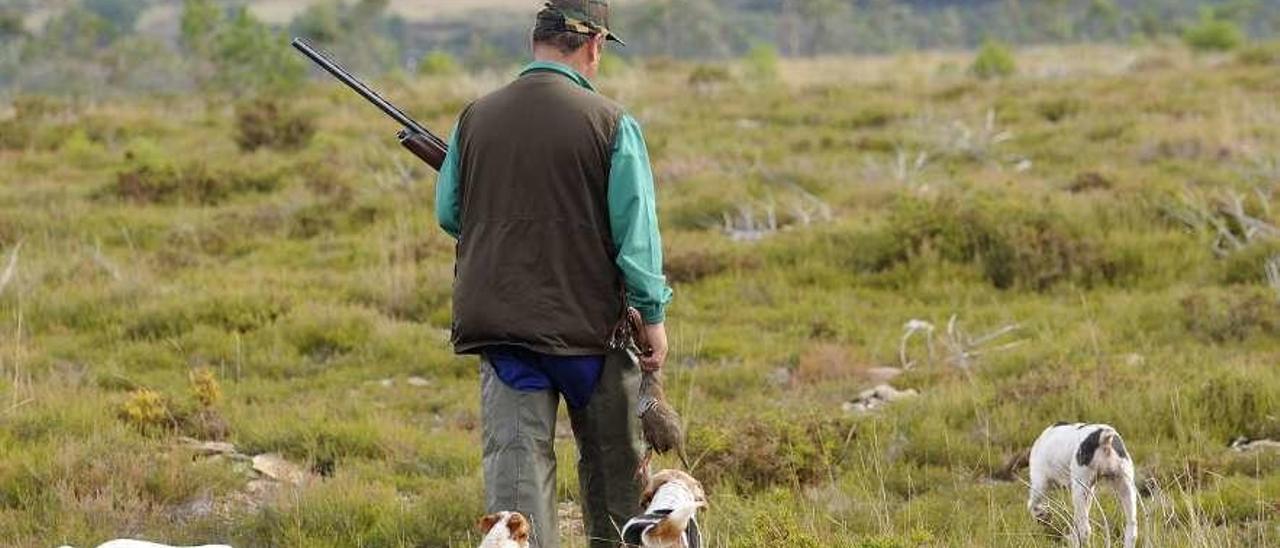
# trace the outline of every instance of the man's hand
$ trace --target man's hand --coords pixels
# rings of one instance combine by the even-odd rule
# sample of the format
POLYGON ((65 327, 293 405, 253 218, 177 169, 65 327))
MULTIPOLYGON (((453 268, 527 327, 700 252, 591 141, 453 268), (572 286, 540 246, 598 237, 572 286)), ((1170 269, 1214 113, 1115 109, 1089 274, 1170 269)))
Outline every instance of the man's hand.
POLYGON ((659 324, 645 325, 643 328, 651 349, 649 354, 640 357, 640 365, 643 370, 653 372, 659 371, 664 365, 668 352, 668 343, 664 323, 658 323, 659 324))

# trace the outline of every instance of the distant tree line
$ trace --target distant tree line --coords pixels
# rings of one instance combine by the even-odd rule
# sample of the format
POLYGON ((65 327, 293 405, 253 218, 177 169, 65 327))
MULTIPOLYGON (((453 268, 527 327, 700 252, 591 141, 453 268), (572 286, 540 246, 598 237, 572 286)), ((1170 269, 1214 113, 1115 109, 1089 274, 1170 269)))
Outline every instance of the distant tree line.
POLYGON ((300 82, 306 75, 306 65, 287 45, 291 35, 305 35, 354 64, 380 73, 400 65, 400 52, 405 51, 407 30, 403 20, 387 13, 388 0, 320 0, 301 13, 285 28, 273 27, 255 18, 243 3, 217 0, 69 0, 35 31, 24 26, 24 16, 40 5, 38 0, 0 0, 0 88, 88 95, 100 94, 103 90, 147 92, 220 91, 240 95, 280 89, 300 82), (138 29, 139 18, 152 7, 164 4, 176 5, 178 16, 159 31, 138 29))
POLYGON ((618 27, 624 29, 635 53, 675 56, 718 56, 739 54, 759 43, 773 44, 783 55, 800 56, 840 53, 877 53, 919 49, 974 48, 990 38, 1017 45, 1095 41, 1129 43, 1165 36, 1178 36, 1208 20, 1236 25, 1246 34, 1263 40, 1280 34, 1280 3, 1257 0, 1226 0, 1214 2, 1195 0, 656 0, 631 4, 621 11, 618 27))
MULTIPOLYGON (((0 0, 0 90, 46 91, 92 95, 105 92, 177 92, 200 89, 241 94, 288 86, 307 75, 305 64, 287 48, 288 36, 307 36, 365 74, 419 70, 433 74, 506 67, 527 56, 528 18, 476 13, 425 22, 407 20, 388 11, 389 0, 317 0, 285 26, 271 26, 255 18, 241 0, 0 0), (138 27, 150 8, 165 5, 177 8, 174 20, 138 27), (28 28, 25 17, 37 8, 53 11, 37 28, 28 28)), ((920 49, 972 48, 991 40, 1017 45, 1095 41, 1134 43, 1167 36, 1180 37, 1196 47, 1227 49, 1249 38, 1267 40, 1280 34, 1280 2, 1256 0, 1199 1, 1195 0, 644 0, 617 5, 614 25, 628 42, 621 55, 711 59, 737 57, 765 47, 783 56, 889 52, 920 49)))

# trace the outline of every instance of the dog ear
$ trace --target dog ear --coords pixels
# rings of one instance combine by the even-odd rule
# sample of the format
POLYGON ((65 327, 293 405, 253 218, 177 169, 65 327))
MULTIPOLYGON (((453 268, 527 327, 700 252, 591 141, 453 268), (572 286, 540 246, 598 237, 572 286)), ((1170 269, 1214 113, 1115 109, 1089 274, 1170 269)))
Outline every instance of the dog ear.
POLYGON ((522 514, 515 512, 508 519, 507 526, 511 539, 518 542, 523 542, 528 540, 529 536, 529 523, 522 514))
POLYGON ((501 515, 494 513, 496 514, 489 514, 482 517, 477 524, 477 526, 481 533, 487 534, 493 528, 495 524, 501 520, 501 515))
POLYGON ((1103 431, 1100 437, 1099 444, 1099 448, 1106 450, 1108 452, 1114 452, 1114 443, 1117 436, 1115 432, 1111 431, 1103 431))

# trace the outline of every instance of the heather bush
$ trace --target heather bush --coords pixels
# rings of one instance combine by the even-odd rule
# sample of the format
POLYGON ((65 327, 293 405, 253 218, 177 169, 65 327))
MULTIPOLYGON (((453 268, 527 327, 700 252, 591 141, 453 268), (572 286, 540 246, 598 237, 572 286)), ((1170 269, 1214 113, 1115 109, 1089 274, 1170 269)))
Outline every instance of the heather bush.
POLYGON ((237 130, 235 140, 242 150, 251 151, 264 147, 285 150, 294 150, 306 146, 316 132, 313 116, 290 107, 290 103, 283 100, 263 96, 253 100, 240 103, 236 108, 237 130))
POLYGON ((1017 72, 1015 57, 1007 45, 993 40, 986 40, 982 46, 970 67, 970 72, 975 76, 981 79, 1001 78, 1010 76, 1017 72))

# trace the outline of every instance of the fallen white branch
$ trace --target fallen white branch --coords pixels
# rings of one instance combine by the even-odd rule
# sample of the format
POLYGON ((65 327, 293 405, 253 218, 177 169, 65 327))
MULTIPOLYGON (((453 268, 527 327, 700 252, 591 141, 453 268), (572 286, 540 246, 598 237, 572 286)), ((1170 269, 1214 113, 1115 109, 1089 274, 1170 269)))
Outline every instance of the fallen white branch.
MULTIPOLYGON (((992 346, 998 340, 1020 329, 1020 324, 1008 324, 977 337, 972 337, 959 326, 958 315, 953 314, 948 321, 946 329, 940 338, 946 353, 946 363, 956 367, 968 374, 979 357, 989 354, 1011 349, 1024 344, 1024 340, 1016 340, 992 346)), ((913 319, 905 323, 903 327, 904 332, 899 343, 899 360, 903 370, 912 368, 918 362, 910 359, 907 349, 910 339, 917 334, 923 335, 931 363, 934 355, 933 341, 936 327, 928 321, 913 319)))
POLYGON ((933 345, 933 336, 934 328, 933 324, 923 320, 913 319, 904 324, 904 333, 901 339, 899 351, 900 363, 902 369, 910 369, 915 365, 915 361, 908 359, 907 352, 907 345, 911 337, 917 333, 923 333, 928 353, 929 361, 932 362, 934 354, 933 345))
POLYGON ((988 348, 983 348, 995 340, 1020 329, 1020 324, 1008 324, 985 335, 973 339, 958 326, 958 316, 953 314, 949 320, 943 342, 950 352, 948 362, 969 374, 978 357, 992 353, 1007 350, 1021 345, 1024 341, 1018 340, 988 348))
POLYGON ((119 267, 105 256, 102 251, 100 242, 96 244, 91 257, 96 264, 110 275, 116 281, 120 281, 122 278, 119 267))
POLYGON ((0 294, 2 294, 10 282, 14 279, 20 251, 24 242, 19 241, 10 253, 5 270, 0 275, 0 294))
POLYGON ((1276 293, 1278 298, 1280 298, 1280 255, 1273 255, 1267 262, 1265 266, 1265 272, 1269 285, 1276 293))
MULTIPOLYGON (((1215 236, 1211 247, 1215 254, 1222 257, 1243 249, 1256 241, 1280 239, 1280 228, 1263 219, 1253 216, 1246 212, 1244 195, 1233 192, 1224 193, 1213 199, 1205 199, 1189 189, 1182 192, 1178 204, 1165 208, 1167 214, 1194 230, 1207 232, 1215 236), (1217 205, 1209 205, 1212 200, 1217 205)), ((1263 212, 1270 212, 1266 198, 1267 194, 1255 188, 1263 212)))

